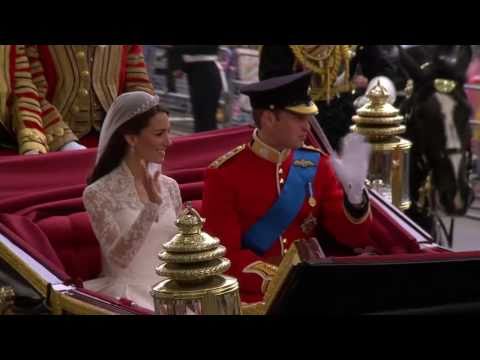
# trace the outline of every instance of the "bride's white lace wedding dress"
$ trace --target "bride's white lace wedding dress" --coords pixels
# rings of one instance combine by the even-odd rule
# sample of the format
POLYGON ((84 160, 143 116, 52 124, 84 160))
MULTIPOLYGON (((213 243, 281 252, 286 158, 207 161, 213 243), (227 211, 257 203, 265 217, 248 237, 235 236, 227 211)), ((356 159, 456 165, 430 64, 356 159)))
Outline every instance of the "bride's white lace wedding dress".
POLYGON ((160 178, 162 204, 144 203, 140 200, 135 185, 135 180, 127 165, 123 161, 120 166, 110 173, 86 188, 83 195, 84 204, 90 217, 94 232, 100 244, 102 253, 102 272, 100 278, 85 282, 85 288, 118 298, 124 298, 132 301, 140 306, 153 310, 153 300, 150 294, 151 287, 163 279, 155 273, 155 269, 160 263, 157 256, 162 249, 162 244, 170 240, 177 232, 175 221, 181 210, 182 203, 178 185, 175 180, 163 175, 160 178))

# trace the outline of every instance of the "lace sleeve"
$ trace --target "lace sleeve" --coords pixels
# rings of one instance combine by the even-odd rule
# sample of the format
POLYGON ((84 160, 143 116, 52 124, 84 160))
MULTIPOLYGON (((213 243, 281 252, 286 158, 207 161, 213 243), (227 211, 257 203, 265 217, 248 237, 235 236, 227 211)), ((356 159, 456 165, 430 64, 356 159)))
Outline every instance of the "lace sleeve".
POLYGON ((145 204, 138 216, 129 229, 122 234, 114 215, 115 211, 114 202, 103 194, 88 187, 83 196, 85 207, 90 217, 94 232, 100 244, 102 251, 109 260, 122 268, 126 268, 130 263, 144 242, 153 223, 158 218, 158 205, 151 203, 145 204))
POLYGON ((183 206, 182 200, 178 183, 174 180, 170 179, 167 186, 168 186, 169 193, 171 197, 175 211, 176 215, 179 216, 183 206))

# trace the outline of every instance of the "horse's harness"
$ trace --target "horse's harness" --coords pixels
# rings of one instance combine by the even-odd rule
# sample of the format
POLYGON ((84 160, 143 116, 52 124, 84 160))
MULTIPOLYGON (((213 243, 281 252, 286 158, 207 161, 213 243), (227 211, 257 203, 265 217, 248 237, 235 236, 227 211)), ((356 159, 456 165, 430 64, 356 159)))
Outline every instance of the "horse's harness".
MULTIPOLYGON (((456 221, 452 217, 448 231, 443 221, 437 212, 436 201, 434 196, 433 175, 433 167, 429 164, 428 157, 422 152, 418 157, 416 165, 420 167, 422 172, 424 172, 425 177, 418 190, 418 198, 416 202, 416 207, 419 212, 427 216, 433 216, 434 220, 438 222, 451 247, 453 240, 454 223, 456 221)), ((435 90, 441 93, 450 93, 457 87, 457 83, 453 80, 441 79, 435 79, 434 84, 435 90)), ((463 155, 465 152, 467 156, 467 164, 471 164, 472 154, 470 150, 465 151, 461 148, 447 148, 443 154, 447 157, 451 155, 458 154, 463 155)), ((411 119, 415 109, 414 103, 412 101, 410 112, 406 115, 407 119, 411 119)), ((413 81, 409 84, 412 88, 409 92, 413 96, 413 81)), ((427 66, 430 64, 424 64, 427 66)))

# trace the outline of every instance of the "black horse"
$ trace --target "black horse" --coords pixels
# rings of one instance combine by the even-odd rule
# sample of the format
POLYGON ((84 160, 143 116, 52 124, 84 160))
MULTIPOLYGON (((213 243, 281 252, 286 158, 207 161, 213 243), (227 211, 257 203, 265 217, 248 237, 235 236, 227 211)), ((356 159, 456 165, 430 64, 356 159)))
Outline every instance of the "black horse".
POLYGON ((469 172, 471 168, 471 151, 470 147, 471 131, 469 124, 471 110, 464 88, 466 72, 470 62, 472 54, 470 46, 445 46, 441 45, 406 49, 398 47, 399 62, 403 70, 413 82, 413 89, 400 108, 406 119, 407 132, 406 136, 413 144, 410 165, 410 183, 412 207, 407 214, 438 240, 438 230, 435 224, 439 223, 447 236, 449 245, 452 246, 453 220, 448 232, 438 216, 438 211, 452 217, 464 215, 473 200, 473 192, 469 183, 469 172))

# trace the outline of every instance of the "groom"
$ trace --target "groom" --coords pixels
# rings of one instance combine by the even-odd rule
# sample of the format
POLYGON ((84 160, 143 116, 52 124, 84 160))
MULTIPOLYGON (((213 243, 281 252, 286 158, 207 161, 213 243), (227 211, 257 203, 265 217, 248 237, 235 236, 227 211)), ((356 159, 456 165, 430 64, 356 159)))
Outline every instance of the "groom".
POLYGON ((351 135, 346 138, 342 157, 326 155, 318 149, 304 145, 310 126, 311 117, 318 113, 317 107, 310 97, 311 72, 304 72, 286 76, 273 78, 245 87, 242 92, 250 97, 256 129, 251 142, 240 146, 213 162, 207 171, 203 204, 203 214, 206 218, 205 230, 222 241, 232 262, 230 273, 239 280, 242 300, 246 302, 260 301, 283 256, 296 240, 315 237, 320 225, 333 235, 338 242, 360 252, 373 246, 369 239, 368 233, 371 220, 369 199, 364 187, 369 161, 369 147, 359 135, 351 135))

